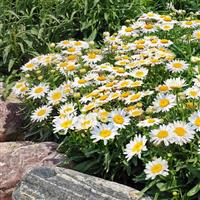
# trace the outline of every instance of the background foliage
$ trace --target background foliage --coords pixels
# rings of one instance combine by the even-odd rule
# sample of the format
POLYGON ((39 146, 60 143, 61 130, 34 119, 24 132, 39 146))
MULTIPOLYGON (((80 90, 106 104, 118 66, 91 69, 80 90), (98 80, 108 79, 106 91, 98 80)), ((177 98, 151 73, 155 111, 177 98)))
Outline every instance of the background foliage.
POLYGON ((88 38, 86 39, 101 41, 103 31, 115 32, 127 19, 135 18, 142 13, 140 12, 154 11, 158 11, 162 12, 166 10, 166 4, 172 2, 177 9, 186 9, 186 11, 197 11, 199 7, 200 2, 196 0, 189 1, 187 0, 135 0, 58 0, 0 0, 0 75, 15 75, 9 78, 10 83, 15 77, 16 71, 13 69, 17 69, 31 58, 39 54, 48 52, 48 45, 52 42, 57 42, 67 38, 74 38, 79 39, 88 38))

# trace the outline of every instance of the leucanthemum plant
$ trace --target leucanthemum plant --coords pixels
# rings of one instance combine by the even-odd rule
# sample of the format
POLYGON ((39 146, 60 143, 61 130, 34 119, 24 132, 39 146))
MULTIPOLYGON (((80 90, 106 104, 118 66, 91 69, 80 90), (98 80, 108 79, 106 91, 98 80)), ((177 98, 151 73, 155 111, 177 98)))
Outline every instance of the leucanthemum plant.
POLYGON ((38 56, 22 66, 22 79, 13 87, 13 91, 23 99, 30 113, 31 126, 38 127, 40 135, 48 133, 55 136, 61 143, 59 149, 67 154, 70 160, 76 161, 75 169, 131 185, 147 193, 157 199, 199 199, 198 193, 200 189, 200 159, 199 155, 200 123, 200 42, 200 20, 196 19, 178 21, 167 15, 161 15, 151 12, 145 14, 125 25, 116 33, 112 35, 108 32, 104 33, 104 43, 101 48, 93 42, 69 40, 60 41, 49 54, 38 56))

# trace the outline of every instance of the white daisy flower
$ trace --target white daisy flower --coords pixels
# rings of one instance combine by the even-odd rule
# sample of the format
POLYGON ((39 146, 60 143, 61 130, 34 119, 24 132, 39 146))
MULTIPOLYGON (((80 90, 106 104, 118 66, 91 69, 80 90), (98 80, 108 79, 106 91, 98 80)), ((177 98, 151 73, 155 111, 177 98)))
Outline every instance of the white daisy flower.
POLYGON ((184 91, 184 94, 188 97, 186 98, 199 99, 200 97, 200 88, 198 87, 192 86, 194 87, 188 88, 184 91))
POLYGON ((85 62, 89 64, 90 63, 95 63, 102 60, 103 57, 102 56, 95 53, 89 53, 86 55, 82 56, 84 62, 85 62))
POLYGON ((196 23, 193 21, 183 21, 179 23, 180 26, 184 28, 195 28, 196 27, 196 23))
POLYGON ((63 52, 64 54, 73 55, 78 55, 80 52, 81 51, 80 48, 76 48, 75 46, 71 46, 69 47, 65 50, 63 52))
POLYGON ((138 36, 138 32, 137 29, 136 31, 134 27, 130 26, 126 27, 128 26, 122 26, 121 30, 118 32, 119 36, 128 36, 137 37, 138 36))
POLYGON ((78 116, 75 126, 75 129, 78 130, 85 130, 96 126, 97 124, 97 114, 95 113, 90 113, 86 115, 83 114, 78 116))
POLYGON ((137 102, 142 99, 143 96, 144 98, 144 93, 142 92, 136 92, 138 93, 134 93, 128 96, 128 98, 126 100, 126 104, 134 103, 137 102))
POLYGON ((83 77, 83 78, 76 77, 74 80, 74 83, 73 81, 72 86, 77 88, 89 86, 87 85, 91 84, 90 81, 83 77))
POLYGON ((172 23, 162 23, 158 25, 161 30, 165 31, 169 31, 173 29, 174 28, 174 24, 172 23))
POLYGON ((153 24, 149 23, 148 24, 144 24, 141 28, 142 28, 142 32, 147 33, 152 33, 157 31, 157 27, 153 24))
POLYGON ((71 46, 71 41, 67 40, 64 40, 60 42, 57 44, 57 47, 64 48, 62 49, 67 48, 70 46, 71 46))
POLYGON ((183 71, 187 69, 188 69, 189 64, 188 64, 184 61, 179 60, 175 60, 171 62, 166 65, 166 68, 173 73, 179 72, 178 73, 183 71))
POLYGON ((168 79, 164 82, 166 86, 170 88, 171 89, 179 89, 185 86, 186 86, 185 81, 185 80, 180 78, 180 77, 176 78, 172 78, 168 79))
POLYGON ((193 125, 196 131, 200 131, 200 112, 198 109, 198 111, 193 113, 189 118, 189 122, 193 125))
POLYGON ((46 119, 47 119, 50 114, 52 110, 52 107, 50 106, 44 105, 46 106, 42 106, 33 111, 32 115, 31 116, 31 120, 33 121, 40 122, 46 119))
POLYGON ((156 87, 155 90, 161 93, 165 93, 169 91, 171 89, 166 85, 160 85, 156 87))
POLYGON ((153 103, 153 107, 156 111, 157 112, 166 112, 170 110, 170 109, 176 105, 176 96, 172 94, 159 94, 156 98, 153 103))
POLYGON ((39 65, 31 60, 32 61, 30 61, 21 67, 21 69, 23 72, 36 70, 39 66, 39 65))
POLYGON ((76 123, 76 118, 72 116, 68 115, 68 116, 62 118, 58 117, 55 117, 53 121, 54 133, 58 133, 59 131, 59 134, 66 135, 69 129, 73 129, 74 127, 75 121, 76 123))
POLYGON ((74 115, 72 116, 76 115, 76 107, 75 109, 76 105, 77 104, 71 103, 67 103, 63 105, 62 105, 59 110, 59 113, 61 116, 74 115))
POLYGON ((148 118, 148 119, 141 121, 136 125, 139 127, 149 127, 160 124, 162 121, 161 119, 155 118, 148 118))
POLYGON ((178 121, 174 122, 168 125, 172 128, 171 129, 173 134, 172 136, 173 142, 179 145, 182 145, 190 142, 194 137, 195 133, 194 128, 191 124, 187 124, 186 122, 182 121, 178 121))
POLYGON ((39 85, 35 86, 32 88, 31 89, 29 93, 29 98, 35 99, 39 99, 45 96, 45 95, 49 90, 49 86, 48 86, 44 83, 40 83, 39 85))
POLYGON ((168 173, 169 169, 168 170, 168 165, 167 161, 161 158, 158 158, 152 161, 149 161, 146 165, 144 172, 146 173, 146 179, 154 179, 159 175, 166 176, 170 173, 168 173))
POLYGON ((199 39, 200 41, 200 30, 195 30, 192 35, 194 37, 192 38, 199 39))
POLYGON ((114 139, 116 135, 118 135, 117 129, 118 129, 117 127, 111 124, 98 124, 91 132, 91 139, 94 139, 93 142, 96 142, 100 140, 103 140, 104 144, 105 145, 106 145, 108 140, 113 139, 114 139))
POLYGON ((111 113, 107 111, 103 109, 104 110, 100 110, 99 109, 98 114, 97 116, 100 121, 105 123, 108 122, 108 118, 110 114, 111 113))
POLYGON ((129 75, 135 77, 133 78, 142 79, 146 77, 148 73, 148 69, 144 68, 138 68, 140 69, 136 69, 130 72, 129 75))
POLYGON ((112 123, 115 124, 113 125, 119 128, 126 128, 124 127, 130 123, 130 119, 127 113, 123 110, 115 110, 111 112, 108 120, 112 123))
POLYGON ((124 154, 126 155, 126 159, 129 161, 134 155, 137 155, 140 159, 141 157, 141 155, 142 151, 146 151, 147 149, 145 143, 146 145, 147 140, 146 136, 136 135, 133 140, 130 141, 126 146, 124 154))
POLYGON ((151 130, 150 134, 151 138, 151 140, 150 141, 157 145, 158 145, 162 142, 166 145, 164 146, 168 146, 172 141, 172 134, 171 127, 164 125, 160 125, 158 129, 155 129, 151 130))
POLYGON ((50 91, 47 97, 48 100, 50 104, 56 105, 57 104, 63 101, 64 101, 65 95, 62 89, 61 88, 57 88, 54 90, 50 91))
POLYGON ((200 75, 198 75, 193 79, 194 85, 195 86, 196 86, 200 88, 200 75))
POLYGON ((81 49, 85 49, 89 48, 89 46, 88 42, 82 41, 78 40, 80 41, 73 41, 71 42, 72 46, 74 46, 76 48, 81 49))

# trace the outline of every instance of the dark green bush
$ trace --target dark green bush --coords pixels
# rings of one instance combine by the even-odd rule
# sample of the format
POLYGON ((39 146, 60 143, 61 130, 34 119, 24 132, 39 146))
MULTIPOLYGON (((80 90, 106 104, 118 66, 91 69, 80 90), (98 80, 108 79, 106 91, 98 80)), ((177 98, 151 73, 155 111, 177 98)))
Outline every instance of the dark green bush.
POLYGON ((68 38, 86 38, 100 40, 102 35, 102 32, 107 31, 113 32, 118 29, 120 25, 124 23, 125 20, 136 17, 145 7, 147 1, 142 2, 134 0, 22 0, 1 0, 0 7, 0 73, 9 74, 14 68, 17 69, 29 59, 37 54, 46 53, 50 42, 56 42, 68 38))

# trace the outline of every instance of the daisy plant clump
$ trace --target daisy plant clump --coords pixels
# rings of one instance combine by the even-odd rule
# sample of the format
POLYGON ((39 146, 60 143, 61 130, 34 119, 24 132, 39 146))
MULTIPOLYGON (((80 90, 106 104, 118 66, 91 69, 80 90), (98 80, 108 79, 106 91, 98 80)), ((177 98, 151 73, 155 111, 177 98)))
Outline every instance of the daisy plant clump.
POLYGON ((200 189, 200 156, 199 152, 200 124, 200 19, 177 20, 168 15, 161 15, 151 12, 142 15, 136 20, 129 20, 129 24, 124 25, 118 32, 112 35, 108 32, 104 33, 104 44, 100 47, 92 42, 70 40, 65 40, 58 43, 55 48, 51 49, 51 53, 34 58, 21 67, 23 75, 20 81, 14 86, 13 91, 23 99, 29 109, 28 115, 31 120, 31 125, 42 135, 46 137, 46 133, 51 133, 61 142, 60 150, 67 153, 68 157, 78 163, 75 169, 133 186, 147 193, 157 199, 199 199, 198 193, 200 189))

